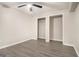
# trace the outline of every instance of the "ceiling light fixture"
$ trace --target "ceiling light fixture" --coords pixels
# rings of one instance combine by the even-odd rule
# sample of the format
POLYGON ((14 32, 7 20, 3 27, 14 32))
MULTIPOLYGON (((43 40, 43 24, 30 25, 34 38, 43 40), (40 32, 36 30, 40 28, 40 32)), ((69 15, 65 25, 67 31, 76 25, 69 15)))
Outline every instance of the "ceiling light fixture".
POLYGON ((28 4, 27 7, 30 8, 33 6, 30 4, 28 4))

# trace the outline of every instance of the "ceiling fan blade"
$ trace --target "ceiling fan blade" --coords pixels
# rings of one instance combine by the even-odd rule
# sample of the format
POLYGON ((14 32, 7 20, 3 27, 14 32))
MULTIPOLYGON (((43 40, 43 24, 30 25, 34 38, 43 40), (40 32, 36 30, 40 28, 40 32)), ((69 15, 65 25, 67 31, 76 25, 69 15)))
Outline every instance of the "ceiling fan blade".
POLYGON ((23 5, 18 6, 18 8, 25 6, 27 6, 25 4, 23 5))
POLYGON ((5 4, 1 5, 6 8, 11 8, 7 5, 3 5, 5 4))
POLYGON ((1 5, 6 8, 10 8, 11 7, 3 3, 0 3, 0 5, 1 5))
POLYGON ((42 6, 41 5, 33 4, 33 6, 40 8, 42 8, 42 6))

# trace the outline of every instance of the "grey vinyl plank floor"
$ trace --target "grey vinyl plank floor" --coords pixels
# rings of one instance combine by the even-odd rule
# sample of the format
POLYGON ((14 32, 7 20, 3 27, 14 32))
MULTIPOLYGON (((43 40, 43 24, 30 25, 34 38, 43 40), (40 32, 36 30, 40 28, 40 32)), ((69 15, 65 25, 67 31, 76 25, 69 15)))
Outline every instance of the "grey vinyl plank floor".
POLYGON ((45 40, 39 39, 41 40, 31 40, 18 44, 17 44, 13 46, 1 49, 0 50, 0 57, 77 57, 77 55, 73 47, 63 45, 62 42, 52 41, 49 42, 51 43, 46 43, 45 40))

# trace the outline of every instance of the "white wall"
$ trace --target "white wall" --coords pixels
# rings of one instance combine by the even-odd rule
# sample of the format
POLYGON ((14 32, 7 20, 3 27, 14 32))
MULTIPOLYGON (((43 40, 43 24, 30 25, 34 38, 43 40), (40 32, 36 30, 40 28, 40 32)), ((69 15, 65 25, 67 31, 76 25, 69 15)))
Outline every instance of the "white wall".
POLYGON ((50 17, 50 40, 53 40, 62 41, 62 16, 53 16, 55 17, 50 17))
POLYGON ((73 25, 74 23, 73 27, 74 31, 73 36, 73 44, 76 51, 79 57, 79 4, 74 14, 75 17, 74 18, 73 25))
POLYGON ((30 16, 27 14, 20 11, 16 9, 10 8, 5 8, 1 6, 0 7, 0 48, 7 45, 13 44, 17 42, 31 40, 29 39, 34 39, 35 38, 34 35, 35 31, 34 33, 34 24, 33 26, 34 20, 33 21, 32 16, 30 16))
POLYGON ((64 34, 63 32, 63 36, 64 40, 63 38, 63 44, 72 46, 73 44, 73 29, 74 31, 73 26, 74 14, 73 12, 64 12, 64 15, 63 20, 64 18, 63 23, 63 27, 64 31, 63 29, 64 34))

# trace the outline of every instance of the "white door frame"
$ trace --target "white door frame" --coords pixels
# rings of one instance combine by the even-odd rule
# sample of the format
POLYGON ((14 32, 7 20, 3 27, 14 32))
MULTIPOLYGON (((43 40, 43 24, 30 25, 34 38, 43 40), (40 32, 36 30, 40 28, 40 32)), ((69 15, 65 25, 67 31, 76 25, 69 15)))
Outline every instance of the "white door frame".
MULTIPOLYGON (((39 17, 36 19, 37 23, 37 25, 36 30, 37 28, 36 37, 36 41, 38 38, 38 19, 43 18, 45 18, 46 22, 49 22, 50 18, 50 16, 53 16, 62 15, 62 44, 64 40, 64 14, 62 13, 59 14, 56 14, 48 16, 43 17, 39 17)), ((49 33, 48 35, 45 35, 49 37, 46 37, 46 42, 50 42, 50 40, 49 35, 50 37, 49 33)), ((48 28, 49 28, 49 27, 48 26, 48 28)), ((46 30, 46 32, 47 32, 47 31, 46 30)))
POLYGON ((62 41, 60 42, 63 42, 63 14, 59 14, 61 15, 57 15, 49 16, 49 20, 50 22, 50 17, 61 16, 62 16, 62 41))
MULTIPOLYGON (((44 18, 46 23, 46 17, 40 17, 42 18, 37 18, 37 40, 39 37, 39 19, 40 19, 44 18)), ((45 24, 45 26, 46 26, 46 25, 45 24)))

